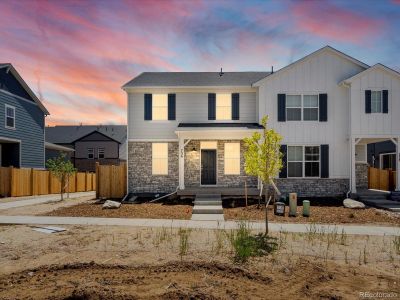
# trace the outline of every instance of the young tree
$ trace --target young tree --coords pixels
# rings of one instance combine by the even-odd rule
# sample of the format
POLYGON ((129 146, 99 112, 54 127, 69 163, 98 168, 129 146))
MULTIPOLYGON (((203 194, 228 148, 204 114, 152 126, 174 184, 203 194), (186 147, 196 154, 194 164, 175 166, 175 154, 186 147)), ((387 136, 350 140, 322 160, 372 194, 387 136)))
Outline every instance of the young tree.
POLYGON ((245 162, 245 170, 248 175, 257 176, 261 181, 261 187, 260 198, 264 187, 265 189, 265 200, 266 222, 266 232, 268 235, 268 224, 267 209, 271 198, 270 196, 267 202, 267 192, 271 184, 278 195, 281 195, 273 180, 278 174, 282 167, 282 154, 280 151, 280 143, 283 137, 277 133, 274 129, 269 129, 267 125, 268 121, 268 116, 264 116, 261 123, 264 128, 262 134, 258 132, 254 133, 250 138, 244 138, 246 150, 244 154, 245 162))
POLYGON ((61 200, 64 200, 63 195, 68 184, 69 178, 72 174, 76 173, 77 170, 76 170, 71 162, 67 159, 65 154, 61 153, 57 158, 49 159, 46 164, 48 170, 55 176, 60 180, 60 190, 61 200))

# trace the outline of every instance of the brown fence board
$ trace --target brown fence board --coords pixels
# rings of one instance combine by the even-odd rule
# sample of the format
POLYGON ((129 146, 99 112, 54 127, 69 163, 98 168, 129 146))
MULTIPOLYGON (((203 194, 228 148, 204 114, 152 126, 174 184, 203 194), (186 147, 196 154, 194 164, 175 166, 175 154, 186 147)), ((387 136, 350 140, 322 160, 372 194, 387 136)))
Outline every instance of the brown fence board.
POLYGON ((5 167, 0 167, 0 196, 5 197, 10 196, 11 190, 11 168, 5 167))
POLYGON ((126 164, 122 164, 118 166, 110 165, 96 165, 96 174, 97 184, 96 189, 98 198, 123 198, 126 193, 126 164))
POLYGON ((376 168, 369 167, 368 174, 368 188, 371 189, 385 190, 388 191, 392 189, 393 177, 395 172, 389 170, 385 170, 376 168))
POLYGON ((23 169, 12 168, 11 171, 11 197, 26 196, 28 196, 32 195, 32 169, 21 168, 23 169))
POLYGON ((49 171, 37 170, 32 170, 33 174, 32 173, 33 179, 33 187, 32 185, 33 191, 33 195, 44 195, 49 194, 49 171))
POLYGON ((79 173, 76 173, 76 192, 84 192, 86 189, 86 173, 81 172, 77 172, 79 173))

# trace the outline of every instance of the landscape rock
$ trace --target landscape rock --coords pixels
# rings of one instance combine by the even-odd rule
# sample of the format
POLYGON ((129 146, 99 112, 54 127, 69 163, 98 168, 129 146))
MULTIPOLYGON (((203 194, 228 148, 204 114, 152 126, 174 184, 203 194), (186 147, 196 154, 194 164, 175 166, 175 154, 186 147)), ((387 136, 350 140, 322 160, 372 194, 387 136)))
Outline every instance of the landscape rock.
POLYGON ((354 209, 360 209, 365 208, 365 204, 361 202, 351 199, 345 199, 343 202, 344 207, 354 209))
POLYGON ((103 204, 102 208, 105 209, 115 209, 120 207, 122 203, 110 200, 108 200, 103 204))

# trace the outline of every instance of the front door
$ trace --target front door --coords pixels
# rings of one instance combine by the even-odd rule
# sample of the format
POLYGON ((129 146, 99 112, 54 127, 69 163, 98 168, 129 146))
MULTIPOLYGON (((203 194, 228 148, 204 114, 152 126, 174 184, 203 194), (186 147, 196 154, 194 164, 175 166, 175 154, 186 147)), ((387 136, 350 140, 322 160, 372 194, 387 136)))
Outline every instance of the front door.
POLYGON ((204 185, 215 185, 216 183, 216 150, 201 150, 201 184, 204 185))

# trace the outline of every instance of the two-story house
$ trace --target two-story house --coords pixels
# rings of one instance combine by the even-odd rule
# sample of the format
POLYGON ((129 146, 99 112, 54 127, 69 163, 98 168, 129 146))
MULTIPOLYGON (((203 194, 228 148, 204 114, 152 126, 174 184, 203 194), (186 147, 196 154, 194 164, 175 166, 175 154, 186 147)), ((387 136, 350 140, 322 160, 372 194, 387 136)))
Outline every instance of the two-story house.
POLYGON ((50 114, 41 102, 10 63, 0 64, 0 166, 9 167, 7 166, 37 168, 45 168, 45 142, 44 138, 45 116, 50 114))
MULTIPOLYGON (((382 65, 369 66, 331 47, 327 46, 274 73, 262 72, 171 72, 143 73, 122 86, 128 96, 128 191, 136 193, 145 192, 171 192, 178 188, 182 190, 193 187, 230 187, 257 186, 257 179, 246 175, 244 169, 244 148, 243 139, 262 129, 260 121, 264 115, 269 115, 269 126, 278 131, 283 137, 281 150, 284 155, 284 166, 276 180, 278 186, 282 192, 296 192, 301 196, 313 197, 342 195, 347 192, 365 187, 367 144, 390 140, 397 145, 400 134, 400 121, 396 117, 400 112, 400 74, 382 65)), ((398 145, 396 160, 398 165, 398 145)))
MULTIPOLYGON (((122 162, 126 161, 126 145, 127 127, 124 125, 91 125, 63 126, 58 126, 46 127, 46 141, 62 148, 59 150, 68 149, 73 149, 74 151, 67 152, 67 155, 76 168, 80 171, 95 171, 95 164, 98 162, 103 165, 118 165, 122 162)), ((46 151, 46 160, 54 156, 54 152, 46 151)))

